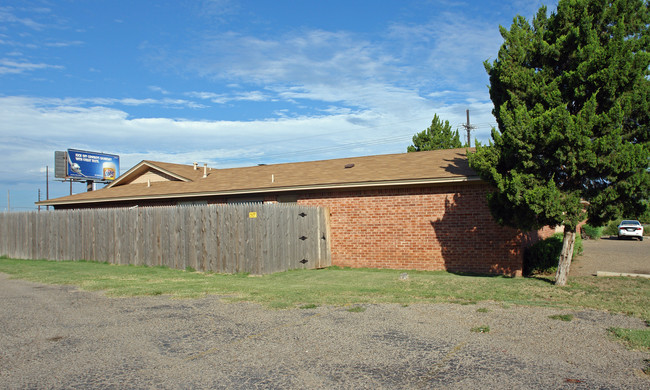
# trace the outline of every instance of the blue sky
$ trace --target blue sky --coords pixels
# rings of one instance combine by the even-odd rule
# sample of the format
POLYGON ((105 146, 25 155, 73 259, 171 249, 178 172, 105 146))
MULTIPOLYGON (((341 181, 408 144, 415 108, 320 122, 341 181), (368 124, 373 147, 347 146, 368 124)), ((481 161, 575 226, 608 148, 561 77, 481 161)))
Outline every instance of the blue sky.
MULTIPOLYGON (((471 136, 486 143, 494 122, 483 61, 495 58, 502 41, 498 25, 509 27, 517 13, 530 19, 544 3, 553 11, 557 2, 530 0, 497 1, 397 0, 260 1, 210 0, 141 1, 5 0, 0 5, 0 208, 7 210, 9 193, 11 211, 34 210, 39 188, 45 199, 47 165, 50 169, 49 198, 69 195, 70 185, 53 179, 54 151, 71 148, 119 155, 122 173, 143 159, 189 164, 196 162, 218 168, 405 152, 414 134, 428 127, 435 113, 461 130, 469 108, 472 122, 477 128, 471 136)), ((85 191, 85 185, 74 184, 73 193, 85 191)))

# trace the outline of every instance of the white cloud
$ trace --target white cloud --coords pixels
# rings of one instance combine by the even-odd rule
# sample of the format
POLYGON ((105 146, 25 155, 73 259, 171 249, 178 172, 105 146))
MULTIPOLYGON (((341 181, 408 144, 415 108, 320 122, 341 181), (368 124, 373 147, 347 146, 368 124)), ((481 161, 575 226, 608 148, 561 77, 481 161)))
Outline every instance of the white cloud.
POLYGON ((15 15, 13 11, 16 11, 11 7, 0 7, 0 23, 15 24, 19 24, 34 30, 41 30, 45 28, 45 25, 42 24, 35 21, 30 18, 22 18, 15 15))
POLYGON ((31 71, 50 68, 55 69, 64 69, 64 67, 59 65, 53 65, 41 63, 35 63, 16 61, 4 58, 5 59, 0 59, 0 74, 18 74, 31 71))
POLYGON ((126 106, 156 106, 192 108, 205 108, 206 106, 190 100, 166 98, 161 99, 147 98, 142 99, 130 98, 107 98, 96 97, 92 98, 34 98, 30 100, 36 107, 47 108, 57 107, 58 111, 68 109, 76 111, 81 111, 86 110, 88 106, 95 106, 94 109, 101 109, 105 106, 123 105, 126 106))
POLYGON ((164 95, 169 95, 170 93, 170 92, 158 86, 149 86, 148 89, 154 92, 156 92, 160 93, 164 95))
POLYGON ((263 39, 231 32, 205 37, 198 47, 193 48, 176 61, 187 63, 187 69, 205 77, 238 82, 266 84, 285 83, 302 84, 321 81, 328 79, 333 83, 342 83, 349 79, 366 78, 376 79, 384 77, 394 69, 382 65, 392 61, 391 57, 374 48, 367 42, 357 40, 349 33, 312 30, 288 34, 278 39, 263 39))
POLYGON ((75 40, 77 41, 71 41, 51 42, 46 42, 44 45, 48 47, 55 47, 59 48, 62 47, 79 46, 84 45, 84 42, 79 40, 75 40))
POLYGON ((202 99, 207 99, 211 100, 218 99, 225 97, 225 95, 223 94, 219 94, 211 92, 193 91, 195 92, 188 92, 184 94, 187 96, 202 99))
POLYGON ((185 93, 186 96, 205 100, 209 100, 214 103, 221 104, 225 104, 231 102, 239 101, 262 102, 274 100, 274 97, 265 92, 256 90, 251 91, 237 92, 231 94, 227 94, 201 91, 194 91, 185 93))
POLYGON ((202 0, 198 2, 198 8, 197 13, 202 16, 208 18, 220 20, 225 16, 235 13, 240 9, 239 5, 230 0, 202 0))

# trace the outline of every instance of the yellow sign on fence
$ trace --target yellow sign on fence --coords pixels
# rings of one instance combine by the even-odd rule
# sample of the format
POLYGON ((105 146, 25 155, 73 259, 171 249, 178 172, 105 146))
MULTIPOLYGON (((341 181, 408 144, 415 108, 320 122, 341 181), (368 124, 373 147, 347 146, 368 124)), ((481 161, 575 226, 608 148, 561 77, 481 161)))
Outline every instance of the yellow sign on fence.
POLYGON ((257 212, 249 212, 249 218, 257 218, 257 212))

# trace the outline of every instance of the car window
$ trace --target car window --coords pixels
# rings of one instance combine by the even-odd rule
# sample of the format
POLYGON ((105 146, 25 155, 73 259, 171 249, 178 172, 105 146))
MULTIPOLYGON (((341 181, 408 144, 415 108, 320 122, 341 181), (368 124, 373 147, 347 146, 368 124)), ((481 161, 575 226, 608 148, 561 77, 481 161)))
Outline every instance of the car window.
POLYGON ((640 222, 633 220, 625 220, 621 222, 621 224, 632 225, 640 225, 640 222))

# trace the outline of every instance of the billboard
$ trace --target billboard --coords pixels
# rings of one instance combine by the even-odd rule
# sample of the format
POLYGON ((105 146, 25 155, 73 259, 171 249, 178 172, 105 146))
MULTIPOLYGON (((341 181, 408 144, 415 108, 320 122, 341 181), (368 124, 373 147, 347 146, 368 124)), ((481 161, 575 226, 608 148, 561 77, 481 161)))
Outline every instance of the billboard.
POLYGON ((119 156, 101 153, 85 151, 73 149, 67 149, 67 170, 66 175, 68 179, 79 180, 88 180, 106 182, 115 180, 119 174, 119 156))
POLYGON ((67 179, 67 151, 55 151, 55 178, 63 179, 67 179))

